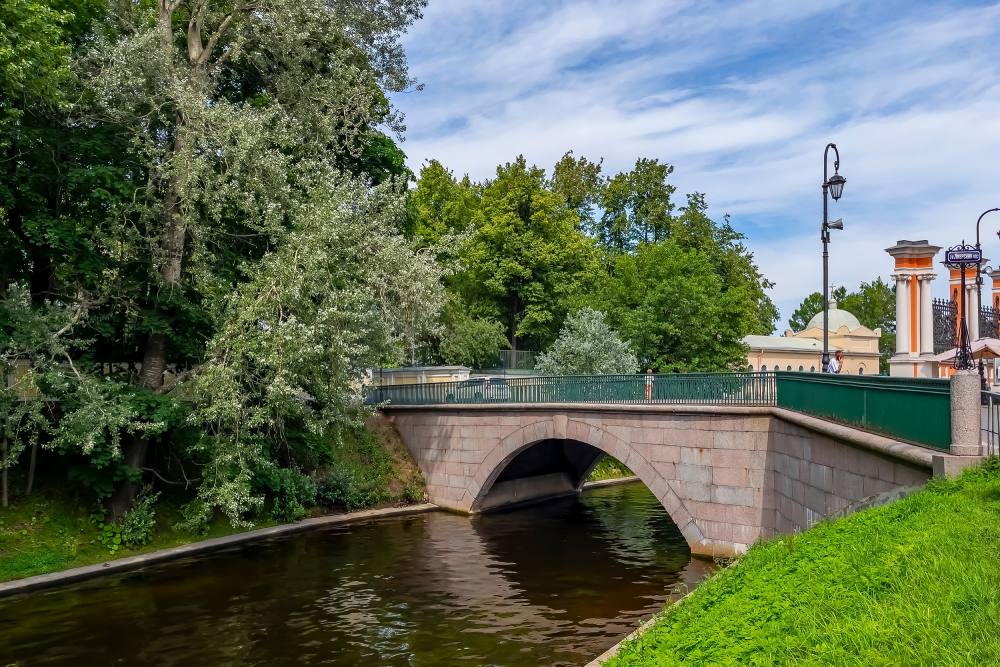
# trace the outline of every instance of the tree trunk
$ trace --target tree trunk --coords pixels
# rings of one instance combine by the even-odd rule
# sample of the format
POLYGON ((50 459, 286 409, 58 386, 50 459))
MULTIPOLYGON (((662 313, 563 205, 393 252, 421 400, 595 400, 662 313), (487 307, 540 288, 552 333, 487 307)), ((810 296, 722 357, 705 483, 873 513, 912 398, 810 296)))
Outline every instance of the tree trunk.
POLYGON ((37 442, 32 444, 29 461, 29 467, 25 493, 26 497, 32 493, 35 474, 38 444, 37 442))
MULTIPOLYGON (((139 378, 140 386, 150 389, 157 389, 163 385, 163 373, 166 366, 166 335, 161 333, 151 333, 148 338, 139 378)), ((116 519, 122 518, 132 505, 138 491, 138 485, 132 481, 126 480, 119 485, 111 499, 110 508, 111 515, 116 519)), ((144 466, 148 445, 148 439, 140 436, 130 437, 123 447, 124 464, 138 471, 144 466)))
POLYGON ((2 437, 2 447, 0 447, 0 456, 3 460, 3 467, 1 472, 0 470, 0 486, 2 486, 2 507, 7 508, 9 505, 8 492, 8 468, 6 461, 8 451, 8 447, 6 433, 2 437))
POLYGON ((518 297, 516 293, 511 293, 510 333, 511 350, 515 352, 518 348, 517 343, 517 318, 519 302, 518 297))

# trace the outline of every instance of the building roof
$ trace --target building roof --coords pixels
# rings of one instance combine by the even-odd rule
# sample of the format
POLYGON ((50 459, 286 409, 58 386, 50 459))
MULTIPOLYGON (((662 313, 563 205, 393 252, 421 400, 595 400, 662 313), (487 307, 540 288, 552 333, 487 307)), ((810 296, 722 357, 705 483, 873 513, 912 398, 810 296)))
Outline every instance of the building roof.
MULTIPOLYGON (((853 314, 848 311, 837 308, 837 304, 834 299, 829 310, 828 330, 832 332, 836 332, 846 325, 849 333, 862 327, 861 323, 853 314)), ((806 327, 806 330, 816 328, 822 331, 823 321, 823 315, 822 311, 811 319, 806 327)))
MULTIPOLYGON (((816 339, 779 336, 748 335, 743 338, 743 342, 753 349, 762 349, 801 352, 822 352, 822 342, 816 339)), ((832 352, 841 348, 831 344, 829 347, 832 352)))

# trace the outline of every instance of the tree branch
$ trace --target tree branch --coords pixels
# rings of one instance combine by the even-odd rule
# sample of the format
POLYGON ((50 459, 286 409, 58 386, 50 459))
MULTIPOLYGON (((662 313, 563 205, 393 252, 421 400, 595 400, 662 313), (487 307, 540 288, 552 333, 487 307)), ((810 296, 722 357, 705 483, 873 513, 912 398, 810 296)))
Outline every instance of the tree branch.
POLYGON ((241 9, 239 3, 234 10, 224 18, 219 27, 211 36, 208 42, 197 61, 198 64, 205 64, 211 56, 218 40, 225 31, 231 22, 235 14, 241 9))

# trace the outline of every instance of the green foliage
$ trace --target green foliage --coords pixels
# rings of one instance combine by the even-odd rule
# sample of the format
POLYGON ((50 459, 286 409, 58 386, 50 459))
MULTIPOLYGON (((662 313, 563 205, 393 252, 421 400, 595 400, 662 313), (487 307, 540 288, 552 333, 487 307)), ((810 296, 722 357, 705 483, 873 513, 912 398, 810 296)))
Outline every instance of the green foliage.
POLYGON ((588 478, 589 481, 599 481, 624 478, 633 476, 634 474, 628 467, 612 457, 604 455, 595 467, 588 478))
POLYGON ((317 500, 322 506, 352 510, 379 505, 392 499, 388 481, 394 473, 393 461, 385 447, 368 430, 352 430, 344 433, 333 446, 333 460, 327 469, 320 472, 317 484, 317 500))
POLYGON ((689 198, 689 204, 671 224, 669 237, 662 241, 640 245, 635 253, 622 255, 617 260, 603 297, 610 320, 633 346, 643 367, 650 367, 659 372, 680 371, 723 371, 741 367, 745 361, 744 335, 770 332, 778 313, 765 291, 771 285, 760 273, 742 242, 743 238, 726 223, 719 226, 706 216, 704 199, 697 195, 689 198))
POLYGON ((702 583, 689 598, 666 610, 651 629, 626 646, 608 666, 688 664, 821 664, 838 665, 993 664, 1000 653, 1000 636, 995 631, 995 620, 1000 614, 1000 597, 994 584, 1000 577, 1000 562, 995 555, 1000 533, 1000 460, 995 458, 955 479, 935 479, 926 489, 897 502, 835 521, 821 523, 803 533, 756 545, 735 564, 702 583))
POLYGON ((674 206, 671 198, 676 188, 666 181, 674 168, 653 159, 639 158, 631 172, 623 172, 612 177, 603 191, 602 201, 603 215, 592 231, 604 247, 613 255, 635 250, 640 243, 656 242, 669 236, 674 206))
POLYGON ((561 375, 633 374, 638 371, 638 361, 630 346, 619 338, 616 332, 606 324, 604 313, 585 307, 567 318, 558 338, 548 351, 540 355, 535 368, 544 374, 561 375))
POLYGON ((436 245, 449 235, 463 232, 470 226, 479 198, 478 188, 473 185, 467 176, 460 181, 437 160, 431 160, 422 166, 415 188, 408 193, 407 208, 406 233, 425 246, 436 245))
POLYGON ((154 493, 149 486, 138 497, 131 508, 119 523, 121 539, 122 543, 129 547, 137 547, 146 545, 151 541, 156 522, 156 514, 154 506, 160 495, 159 491, 154 493))
POLYGON ((254 481, 258 491, 267 497, 266 511, 268 516, 276 521, 285 522, 295 521, 305 516, 308 508, 316 504, 317 496, 317 486, 310 477, 294 469, 269 465, 262 471, 258 471, 254 476, 254 481))
POLYGON ((574 299, 591 287, 597 274, 598 258, 593 242, 578 232, 576 214, 561 196, 548 188, 544 170, 527 164, 522 155, 513 162, 498 167, 496 178, 484 185, 480 205, 473 218, 473 231, 460 254, 464 269, 455 279, 456 289, 475 314, 491 318, 506 324, 511 343, 515 348, 542 349, 554 340, 562 321, 574 305, 574 299))
POLYGON ((154 506, 161 493, 152 491, 150 487, 146 487, 137 497, 131 508, 120 521, 106 521, 103 509, 99 509, 91 514, 91 520, 97 530, 97 539, 112 555, 124 548, 138 548, 151 543, 156 523, 156 514, 154 506))
POLYGON ((443 331, 439 345, 439 353, 442 361, 449 365, 461 365, 476 369, 492 368, 496 363, 500 350, 509 349, 510 345, 504 333, 504 327, 502 323, 486 318, 476 318, 468 316, 463 309, 462 304, 454 304, 445 309, 443 331))

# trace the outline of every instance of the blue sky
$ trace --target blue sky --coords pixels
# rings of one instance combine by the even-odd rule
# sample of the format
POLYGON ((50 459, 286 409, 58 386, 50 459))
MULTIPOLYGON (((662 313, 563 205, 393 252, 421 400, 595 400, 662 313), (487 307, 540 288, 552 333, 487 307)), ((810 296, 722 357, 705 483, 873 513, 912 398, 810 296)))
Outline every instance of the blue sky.
MULTIPOLYGON (((831 207, 832 217, 844 217, 846 232, 835 232, 831 252, 831 281, 851 287, 892 271, 886 248, 903 238, 944 246, 975 238, 975 220, 984 209, 1000 206, 1000 3, 844 0, 688 1, 431 0, 424 17, 405 38, 412 74, 425 89, 394 95, 394 104, 407 115, 406 150, 411 169, 434 157, 456 172, 481 180, 518 154, 547 169, 566 151, 604 161, 606 174, 628 169, 638 157, 658 158, 675 166, 673 180, 680 192, 705 191, 715 218, 729 212, 734 226, 745 234, 765 275, 776 283, 771 295, 782 310, 779 331, 801 298, 822 286, 818 229, 821 218, 822 149, 829 140, 841 147, 841 173, 849 179, 842 200, 831 207)), ((984 253, 1000 262, 1000 213, 984 220, 984 253)), ((935 289, 944 296, 947 282, 942 272, 935 289)))

